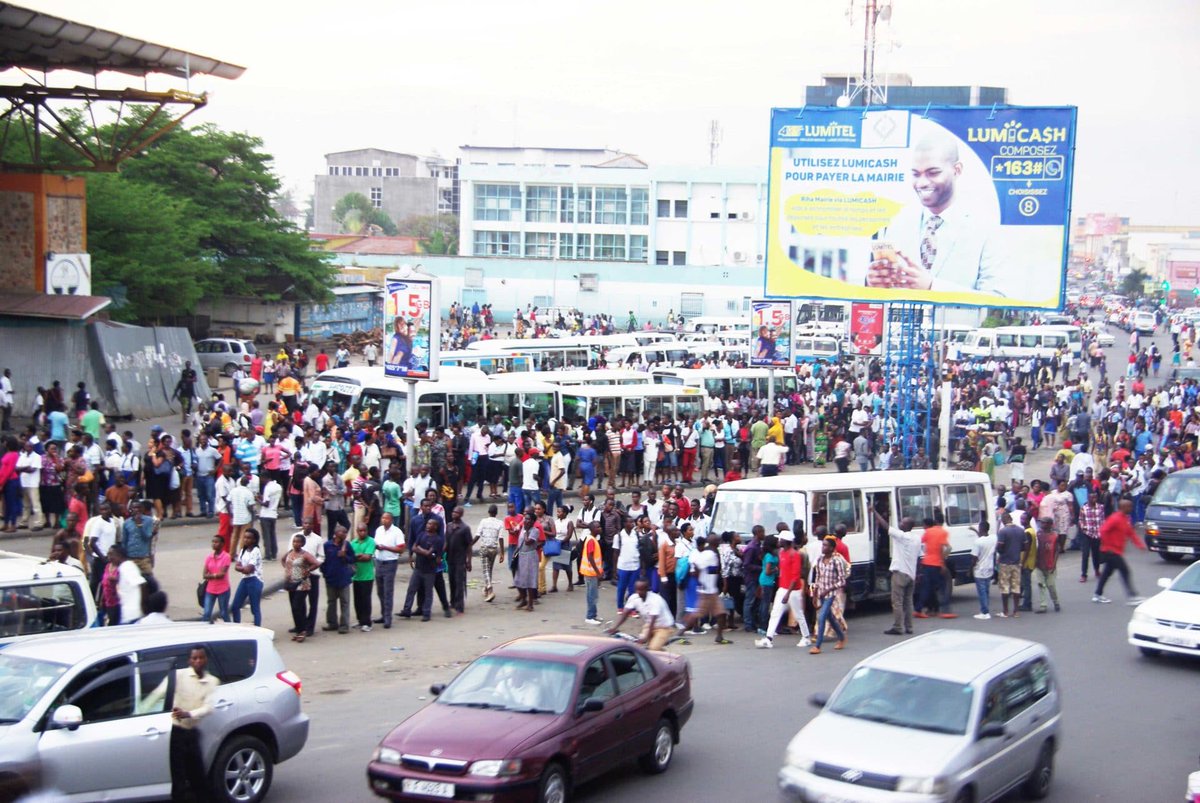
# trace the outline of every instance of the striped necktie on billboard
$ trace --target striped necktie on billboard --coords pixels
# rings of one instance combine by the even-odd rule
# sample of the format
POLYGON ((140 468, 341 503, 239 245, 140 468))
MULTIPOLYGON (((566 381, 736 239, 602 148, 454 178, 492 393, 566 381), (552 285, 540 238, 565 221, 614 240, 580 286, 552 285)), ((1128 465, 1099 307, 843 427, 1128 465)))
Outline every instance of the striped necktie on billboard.
POLYGON ((921 263, 927 270, 931 270, 937 253, 936 233, 945 220, 937 215, 931 215, 925 222, 924 231, 920 246, 920 255, 921 263))

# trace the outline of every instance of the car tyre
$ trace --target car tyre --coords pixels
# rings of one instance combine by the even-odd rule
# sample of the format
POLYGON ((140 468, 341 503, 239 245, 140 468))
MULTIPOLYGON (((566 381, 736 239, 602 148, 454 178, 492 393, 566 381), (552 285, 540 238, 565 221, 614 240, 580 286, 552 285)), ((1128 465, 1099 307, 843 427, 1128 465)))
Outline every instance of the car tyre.
POLYGON ((237 369, 237 364, 230 362, 223 366, 222 371, 224 375, 229 378, 233 377, 234 373, 237 369))
POLYGON ((1184 560, 1186 556, 1177 553, 1159 552, 1160 557, 1167 562, 1174 563, 1178 563, 1184 560))
POLYGON ((1027 797, 1038 800, 1048 797, 1053 777, 1053 763, 1054 751, 1053 744, 1048 741, 1042 745, 1037 762, 1032 773, 1024 784, 1024 791, 1027 797))
POLYGON ((273 763, 269 750, 260 739, 249 735, 240 735, 227 740, 218 752, 210 774, 210 784, 215 799, 227 803, 259 803, 267 796, 273 777, 273 763))
POLYGON ((1137 647, 1142 655, 1148 658, 1155 658, 1161 656, 1161 651, 1158 649, 1147 647, 1137 647))
POLYGON ((665 717, 661 717, 656 727, 652 750, 639 758, 639 764, 642 770, 650 774, 659 774, 667 770, 672 760, 675 741, 675 732, 671 721, 665 717))
POLYGON ((539 786, 538 799, 539 803, 568 803, 570 792, 570 781, 566 770, 560 763, 549 763, 543 772, 539 786))

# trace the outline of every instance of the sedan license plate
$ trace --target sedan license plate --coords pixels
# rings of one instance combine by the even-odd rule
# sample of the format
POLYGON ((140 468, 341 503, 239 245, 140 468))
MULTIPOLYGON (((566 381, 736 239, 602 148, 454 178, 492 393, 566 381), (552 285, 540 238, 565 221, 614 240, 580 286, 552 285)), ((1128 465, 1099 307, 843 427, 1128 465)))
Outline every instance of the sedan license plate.
POLYGON ((1194 554, 1194 548, 1187 546, 1168 546, 1166 550, 1170 553, 1189 554, 1194 554))
POLYGON ((440 798, 453 798, 455 794, 455 784, 413 779, 402 779, 402 791, 407 794, 414 794, 440 798))
POLYGON ((1165 636, 1158 639, 1159 643, 1166 645, 1182 647, 1193 649, 1196 647, 1196 642, 1190 639, 1178 637, 1165 636))

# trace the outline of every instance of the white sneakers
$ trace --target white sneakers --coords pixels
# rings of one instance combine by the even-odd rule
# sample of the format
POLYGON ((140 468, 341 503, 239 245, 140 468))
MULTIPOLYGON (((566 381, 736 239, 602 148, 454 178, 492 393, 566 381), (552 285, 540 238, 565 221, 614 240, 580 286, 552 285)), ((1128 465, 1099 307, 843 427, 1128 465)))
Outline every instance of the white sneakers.
POLYGON ((584 620, 586 624, 593 625, 599 625, 603 623, 600 620, 592 618, 588 618, 584 620))
POLYGON ((979 613, 974 615, 974 618, 978 620, 989 620, 993 617, 988 613, 979 613))
POLYGON ((809 647, 814 643, 810 637, 804 637, 797 643, 797 647, 803 648, 804 647, 809 647))
POLYGON ((361 631, 365 633, 366 632, 371 632, 373 628, 369 625, 364 625, 361 627, 361 631))
POLYGON ((1111 603, 1111 599, 1097 594, 1092 596, 1092 602, 1106 604, 1111 603))
POLYGON ((1139 596, 1134 596, 1128 600, 1127 605, 1131 607, 1135 607, 1139 605, 1144 602, 1144 598, 1139 596))
POLYGON ((773 640, 769 638, 764 637, 757 639, 754 643, 756 648, 765 649, 769 649, 773 648, 773 640))

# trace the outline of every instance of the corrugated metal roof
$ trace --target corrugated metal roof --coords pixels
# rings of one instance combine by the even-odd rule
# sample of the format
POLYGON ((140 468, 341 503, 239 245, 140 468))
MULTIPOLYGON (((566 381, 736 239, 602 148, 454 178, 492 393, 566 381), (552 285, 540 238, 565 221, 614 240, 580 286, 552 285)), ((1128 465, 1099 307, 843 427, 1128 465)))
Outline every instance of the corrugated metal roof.
POLYGON ((96 314, 111 304, 111 299, 103 296, 55 295, 31 293, 0 294, 0 316, 84 320, 96 314))
POLYGON ((241 76, 245 68, 212 58, 141 40, 106 30, 7 3, 0 3, 0 69, 20 67, 42 70, 66 69, 89 74, 112 71, 141 76, 151 73, 162 73, 178 75, 206 74, 232 80, 241 76))

